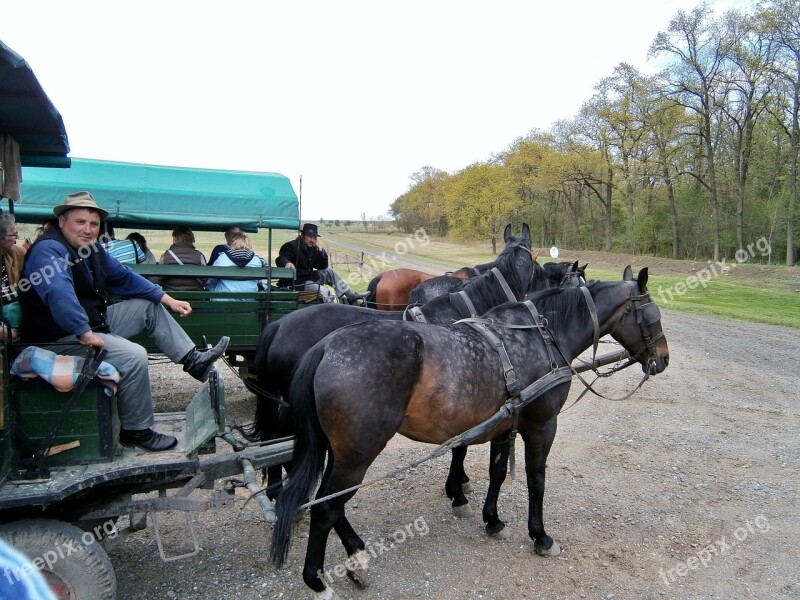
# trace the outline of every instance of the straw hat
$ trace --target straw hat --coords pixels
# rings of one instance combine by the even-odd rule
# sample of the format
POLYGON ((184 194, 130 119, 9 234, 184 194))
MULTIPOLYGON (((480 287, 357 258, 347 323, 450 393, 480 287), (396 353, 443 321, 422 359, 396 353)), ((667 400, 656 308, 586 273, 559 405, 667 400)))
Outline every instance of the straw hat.
POLYGON ((85 191, 69 194, 64 200, 63 204, 54 207, 53 212, 57 217, 72 209, 79 208, 89 209, 98 212, 102 219, 106 219, 109 213, 98 206, 95 201, 91 193, 85 191))

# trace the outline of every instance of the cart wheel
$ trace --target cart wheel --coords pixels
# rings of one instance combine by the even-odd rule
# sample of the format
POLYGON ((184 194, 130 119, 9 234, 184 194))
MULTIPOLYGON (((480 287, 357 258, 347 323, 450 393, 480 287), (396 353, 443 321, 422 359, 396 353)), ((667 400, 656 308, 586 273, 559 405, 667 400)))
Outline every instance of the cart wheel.
POLYGON ((88 533, 70 524, 54 520, 42 519, 31 519, 9 523, 0 527, 0 536, 17 549, 31 559, 33 566, 40 567, 40 572, 59 600, 107 599, 112 600, 116 597, 116 579, 113 567, 103 547, 88 533), (91 538, 91 543, 85 543, 91 538))

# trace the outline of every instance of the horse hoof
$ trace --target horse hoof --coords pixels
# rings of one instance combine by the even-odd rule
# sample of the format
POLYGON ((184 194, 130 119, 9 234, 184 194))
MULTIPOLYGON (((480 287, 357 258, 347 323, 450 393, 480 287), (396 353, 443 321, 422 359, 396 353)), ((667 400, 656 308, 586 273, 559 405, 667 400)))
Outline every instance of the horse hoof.
POLYGON ((498 531, 489 534, 491 538, 496 540, 503 541, 507 541, 511 539, 511 533, 507 527, 504 527, 498 531))
POLYGON ((333 588, 326 587, 323 591, 319 592, 313 592, 312 595, 313 600, 342 600, 332 589, 333 588))
POLYGON ((474 512, 468 503, 460 506, 453 506, 453 512, 454 516, 458 518, 470 518, 474 516, 474 512))
POLYGON ((348 577, 354 581, 359 587, 364 588, 367 586, 367 572, 369 559, 369 555, 365 550, 360 550, 350 556, 346 562, 347 573, 348 577))
POLYGON ((552 545, 547 549, 543 549, 535 548, 536 553, 541 556, 552 557, 558 556, 561 552, 560 546, 553 539, 552 545))
POLYGON ((473 489, 471 484, 470 482, 466 482, 462 484, 462 493, 465 495, 472 493, 473 489))

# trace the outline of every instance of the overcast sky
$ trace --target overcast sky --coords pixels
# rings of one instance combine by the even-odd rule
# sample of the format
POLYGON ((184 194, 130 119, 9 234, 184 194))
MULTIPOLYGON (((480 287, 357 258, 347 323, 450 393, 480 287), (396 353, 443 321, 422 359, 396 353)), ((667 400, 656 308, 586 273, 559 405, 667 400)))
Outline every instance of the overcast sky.
MULTIPOLYGON (((257 1, 70 1, 19 0, 2 2, 0 39, 26 59, 64 119, 71 147, 70 156, 180 166, 279 172, 290 178, 297 193, 302 175, 302 219, 311 220, 384 215, 392 201, 410 188, 409 176, 426 164, 450 172, 487 159, 533 129, 547 129, 558 119, 573 117, 598 81, 622 61, 652 72, 646 53, 658 30, 665 30, 676 10, 694 8, 696 0, 557 0, 552 2, 436 0, 395 2, 318 0, 285 2, 257 1)), ((715 0, 715 11, 752 5, 749 0, 715 0)))

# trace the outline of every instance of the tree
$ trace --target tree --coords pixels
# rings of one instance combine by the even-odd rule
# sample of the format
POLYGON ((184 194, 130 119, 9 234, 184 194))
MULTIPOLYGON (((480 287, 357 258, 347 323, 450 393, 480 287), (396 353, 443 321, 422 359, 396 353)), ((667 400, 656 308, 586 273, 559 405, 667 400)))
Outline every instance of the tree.
POLYGON ((655 150, 656 174, 664 186, 670 218, 672 246, 672 257, 678 259, 680 250, 680 227, 675 192, 675 180, 682 168, 681 161, 684 152, 681 131, 689 126, 685 109, 670 99, 661 97, 657 91, 659 87, 658 83, 651 79, 647 85, 651 89, 650 101, 644 109, 644 118, 647 125, 647 130, 655 150))
POLYGON ((728 37, 731 42, 727 64, 729 92, 727 100, 722 106, 732 130, 733 158, 737 186, 736 235, 737 250, 745 250, 744 232, 744 213, 748 179, 753 151, 754 133, 757 122, 766 109, 766 102, 772 87, 770 69, 774 53, 768 39, 757 34, 753 20, 734 10, 725 14, 724 20, 728 37))
POLYGON ((787 225, 786 264, 790 266, 795 265, 798 192, 798 151, 800 144, 800 6, 796 0, 772 0, 758 4, 757 26, 762 35, 768 36, 775 46, 776 56, 773 71, 783 84, 789 101, 787 109, 788 117, 785 129, 790 142, 789 159, 789 198, 787 214, 787 225))
POLYGON ((425 165, 421 170, 411 175, 412 185, 408 191, 393 202, 390 208, 390 212, 397 220, 403 230, 410 233, 421 228, 431 231, 436 231, 441 236, 446 236, 448 228, 444 199, 444 190, 449 176, 446 172, 425 165))
POLYGON ((510 171, 501 164, 487 163, 477 163, 466 168, 455 176, 455 181, 448 191, 446 200, 448 219, 452 224, 452 233, 462 239, 489 238, 492 246, 492 253, 497 254, 497 241, 502 239, 503 232, 515 211, 522 207, 521 198, 515 193, 510 171))
POLYGON ((678 60, 666 70, 665 76, 668 84, 667 93, 683 106, 695 112, 698 118, 697 131, 705 153, 706 171, 705 176, 699 173, 692 173, 708 190, 712 212, 713 257, 716 262, 721 258, 720 248, 721 234, 715 155, 719 129, 720 108, 727 94, 723 77, 723 63, 727 52, 726 41, 719 23, 713 20, 713 14, 707 4, 703 3, 688 13, 681 11, 671 20, 667 32, 659 32, 650 48, 650 55, 669 54, 678 60))

